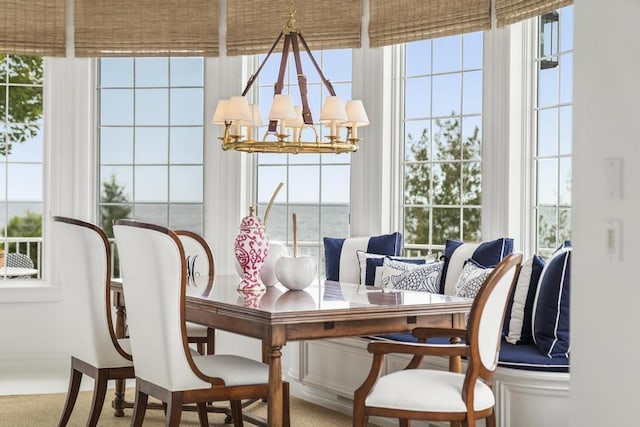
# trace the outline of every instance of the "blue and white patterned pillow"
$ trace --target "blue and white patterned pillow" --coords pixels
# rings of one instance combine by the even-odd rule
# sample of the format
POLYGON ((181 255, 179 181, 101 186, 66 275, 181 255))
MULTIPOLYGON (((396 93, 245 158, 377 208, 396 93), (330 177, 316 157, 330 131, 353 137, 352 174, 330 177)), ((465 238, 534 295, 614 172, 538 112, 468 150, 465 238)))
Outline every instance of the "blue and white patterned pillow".
POLYGON ((437 294, 439 290, 440 276, 444 263, 442 262, 437 262, 426 264, 418 264, 403 262, 385 258, 383 262, 381 283, 384 288, 393 289, 431 292, 437 294))
MULTIPOLYGON (((381 272, 384 258, 388 258, 397 261, 414 264, 425 264, 429 262, 427 257, 420 257, 416 258, 410 257, 392 256, 367 253, 361 250, 356 251, 360 267, 360 284, 377 286, 381 286, 381 272)), ((431 262, 436 262, 434 258, 431 262)))
POLYGON ((487 268, 477 263, 472 259, 468 259, 465 263, 459 276, 455 288, 455 295, 468 298, 475 298, 486 279, 493 270, 493 268, 487 268))

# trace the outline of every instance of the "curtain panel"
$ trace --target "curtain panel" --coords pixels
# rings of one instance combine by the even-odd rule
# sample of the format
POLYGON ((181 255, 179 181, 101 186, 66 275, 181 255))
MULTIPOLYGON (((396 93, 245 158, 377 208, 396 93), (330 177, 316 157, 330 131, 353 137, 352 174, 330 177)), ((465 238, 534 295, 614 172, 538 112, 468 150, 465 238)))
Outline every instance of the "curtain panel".
POLYGON ((371 47, 376 47, 470 32, 490 29, 491 23, 491 0, 398 0, 394 1, 382 0, 370 0, 369 42, 371 47))
MULTIPOLYGON (((227 55, 244 55, 268 52, 289 18, 288 0, 229 0, 227 4, 226 22, 227 26, 226 43, 227 55)), ((312 2, 298 1, 295 16, 300 32, 311 49, 360 48, 362 4, 360 0, 317 0, 312 2)))
POLYGON ((219 52, 218 18, 218 0, 75 0, 75 54, 79 57, 134 56, 218 56, 219 52))
POLYGON ((65 10, 66 0, 0 0, 0 53, 5 54, 49 56, 65 56, 66 50, 66 19, 65 10))
POLYGON ((547 12, 555 10, 573 3, 573 0, 495 0, 495 10, 498 28, 530 18, 540 15, 547 12))

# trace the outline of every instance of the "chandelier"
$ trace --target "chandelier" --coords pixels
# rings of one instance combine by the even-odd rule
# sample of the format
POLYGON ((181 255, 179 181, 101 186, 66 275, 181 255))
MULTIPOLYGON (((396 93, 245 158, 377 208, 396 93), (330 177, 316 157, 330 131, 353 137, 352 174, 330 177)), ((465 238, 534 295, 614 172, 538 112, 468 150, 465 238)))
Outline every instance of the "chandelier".
POLYGON ((296 23, 294 2, 289 0, 289 17, 285 26, 254 74, 249 78, 241 96, 233 96, 229 99, 219 100, 211 123, 224 126, 224 134, 221 138, 223 150, 232 150, 244 152, 273 153, 347 153, 357 151, 359 139, 356 128, 370 124, 361 100, 351 100, 344 104, 341 98, 337 96, 331 83, 323 74, 312 54, 296 23), (284 35, 284 41, 278 77, 275 85, 274 96, 268 119, 268 127, 261 140, 255 136, 257 128, 263 126, 261 115, 257 105, 248 103, 245 96, 284 35), (318 132, 314 124, 307 97, 307 79, 303 71, 300 56, 299 44, 302 45, 330 95, 325 99, 320 116, 320 122, 329 128, 329 134, 326 141, 321 141, 318 132), (294 106, 291 95, 282 94, 290 49, 292 51, 295 63, 302 106, 294 106), (311 140, 303 141, 303 131, 305 135, 313 134, 311 140))

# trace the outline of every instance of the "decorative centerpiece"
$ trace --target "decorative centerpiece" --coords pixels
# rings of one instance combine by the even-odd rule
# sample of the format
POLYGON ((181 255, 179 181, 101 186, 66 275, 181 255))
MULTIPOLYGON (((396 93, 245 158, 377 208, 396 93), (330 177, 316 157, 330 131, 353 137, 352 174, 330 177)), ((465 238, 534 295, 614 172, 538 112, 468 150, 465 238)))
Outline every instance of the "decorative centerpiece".
MULTIPOLYGON (((278 282, 275 272, 275 265, 278 259, 284 256, 290 256, 289 249, 286 244, 270 242, 269 251, 267 257, 260 270, 260 278, 263 284, 268 287, 273 286, 278 282)), ((266 229, 270 211, 277 195, 283 186, 283 182, 280 182, 274 191, 266 208, 263 222, 266 229)))
POLYGON ((282 257, 277 260, 275 268, 277 278, 283 286, 291 290, 300 290, 304 289, 310 285, 316 277, 317 269, 317 263, 315 259, 309 256, 297 256, 297 227, 296 214, 292 213, 293 229, 293 257, 282 257))
POLYGON ((235 256, 242 271, 242 279, 238 286, 238 290, 245 291, 257 291, 266 289, 265 285, 261 282, 259 276, 260 270, 267 256, 269 248, 269 244, 262 221, 255 214, 254 207, 249 207, 249 215, 242 219, 239 232, 235 238, 234 251, 235 256))

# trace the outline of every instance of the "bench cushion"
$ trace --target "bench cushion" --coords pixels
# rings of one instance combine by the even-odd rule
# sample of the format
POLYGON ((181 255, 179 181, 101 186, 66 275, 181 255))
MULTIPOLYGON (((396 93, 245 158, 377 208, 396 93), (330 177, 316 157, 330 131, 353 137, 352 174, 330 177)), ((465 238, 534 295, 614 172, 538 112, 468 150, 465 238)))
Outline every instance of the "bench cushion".
MULTIPOLYGON (((569 372, 569 357, 562 358, 558 357, 551 358, 542 354, 534 343, 518 345, 508 343, 503 337, 501 344, 498 365, 507 368, 547 372, 569 372)), ((410 333, 399 333, 397 334, 389 334, 376 337, 376 339, 382 339, 406 342, 416 342, 415 337, 410 333)), ((450 341, 445 337, 435 337, 428 340, 429 343, 436 344, 446 344, 450 341)))

